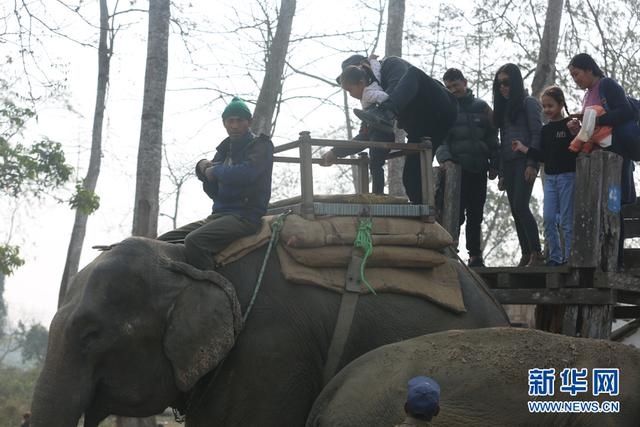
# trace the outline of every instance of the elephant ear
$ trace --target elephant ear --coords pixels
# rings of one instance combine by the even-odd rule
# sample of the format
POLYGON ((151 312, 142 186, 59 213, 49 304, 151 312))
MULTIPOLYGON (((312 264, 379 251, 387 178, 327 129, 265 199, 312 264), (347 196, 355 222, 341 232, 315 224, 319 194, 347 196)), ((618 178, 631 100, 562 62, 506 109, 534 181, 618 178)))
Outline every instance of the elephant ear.
POLYGON ((170 314, 164 341, 165 353, 172 364, 177 387, 182 391, 190 390, 202 376, 213 369, 224 359, 235 343, 235 339, 242 329, 242 319, 240 307, 234 288, 228 280, 214 271, 201 271, 183 262, 166 261, 167 267, 171 270, 185 275, 190 279, 175 301, 170 314))

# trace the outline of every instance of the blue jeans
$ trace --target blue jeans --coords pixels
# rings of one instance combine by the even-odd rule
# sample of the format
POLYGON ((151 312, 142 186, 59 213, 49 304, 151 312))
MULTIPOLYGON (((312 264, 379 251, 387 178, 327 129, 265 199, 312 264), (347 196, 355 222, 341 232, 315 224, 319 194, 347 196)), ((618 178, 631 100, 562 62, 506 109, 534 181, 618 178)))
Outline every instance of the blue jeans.
POLYGON ((575 179, 575 172, 571 172, 554 175, 546 175, 544 185, 544 206, 543 213, 545 238, 548 246, 548 253, 549 261, 560 263, 568 262, 571 246, 575 179), (561 229, 564 237, 564 252, 561 248, 558 227, 561 229))

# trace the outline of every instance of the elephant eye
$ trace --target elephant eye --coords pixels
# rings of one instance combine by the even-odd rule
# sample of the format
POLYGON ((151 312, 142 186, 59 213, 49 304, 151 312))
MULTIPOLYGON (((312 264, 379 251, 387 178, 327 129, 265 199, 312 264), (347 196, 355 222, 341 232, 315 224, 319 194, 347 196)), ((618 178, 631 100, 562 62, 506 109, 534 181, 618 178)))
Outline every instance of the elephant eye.
POLYGON ((84 351, 88 351, 92 350, 95 346, 101 335, 98 329, 91 329, 86 331, 81 335, 80 340, 84 351))

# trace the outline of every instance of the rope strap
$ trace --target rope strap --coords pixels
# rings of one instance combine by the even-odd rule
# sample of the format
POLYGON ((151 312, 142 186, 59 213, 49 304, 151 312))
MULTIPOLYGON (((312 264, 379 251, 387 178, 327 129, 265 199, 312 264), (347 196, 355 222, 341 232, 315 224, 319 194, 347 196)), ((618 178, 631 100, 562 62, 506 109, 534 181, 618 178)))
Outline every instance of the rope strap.
POLYGON ((377 295, 375 291, 366 278, 364 272, 367 260, 373 250, 373 245, 371 236, 372 228, 372 222, 371 218, 360 218, 359 221, 356 237, 354 243, 354 247, 362 249, 364 253, 361 265, 360 266, 360 276, 361 280, 374 295, 377 295))

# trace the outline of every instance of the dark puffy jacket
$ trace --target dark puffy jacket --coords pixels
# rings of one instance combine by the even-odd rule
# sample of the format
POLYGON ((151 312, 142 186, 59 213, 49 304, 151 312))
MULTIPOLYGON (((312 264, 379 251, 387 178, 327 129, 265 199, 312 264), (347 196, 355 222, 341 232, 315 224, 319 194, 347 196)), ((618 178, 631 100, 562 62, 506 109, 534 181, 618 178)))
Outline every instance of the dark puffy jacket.
POLYGON ((497 132, 491 121, 491 110, 486 102, 475 97, 469 88, 465 97, 458 99, 458 112, 456 121, 443 143, 436 152, 436 157, 439 163, 446 161, 452 161, 460 164, 463 170, 473 173, 485 172, 490 168, 498 170, 499 166, 499 148, 497 132))
POLYGON ((265 215, 271 194, 271 190, 273 159, 273 144, 267 135, 261 135, 257 137, 250 133, 244 139, 231 142, 230 138, 226 138, 217 148, 217 152, 213 160, 213 173, 216 178, 215 182, 209 182, 199 174, 199 178, 204 181, 203 187, 205 191, 214 201, 212 213, 226 213, 239 216, 255 223, 260 223, 261 217, 265 215))

